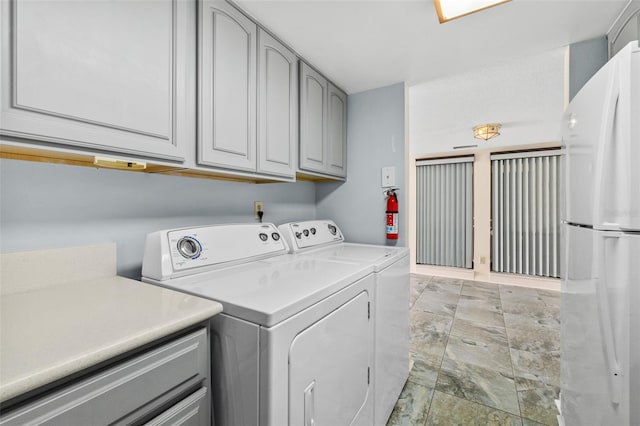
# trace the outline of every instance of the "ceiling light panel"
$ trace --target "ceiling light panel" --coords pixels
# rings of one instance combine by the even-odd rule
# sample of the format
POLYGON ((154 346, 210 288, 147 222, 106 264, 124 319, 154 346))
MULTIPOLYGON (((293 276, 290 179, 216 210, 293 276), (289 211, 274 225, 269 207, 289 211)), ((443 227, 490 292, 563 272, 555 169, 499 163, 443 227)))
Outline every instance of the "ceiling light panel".
POLYGON ((435 5, 440 23, 441 23, 485 9, 504 3, 511 1, 512 0, 434 0, 435 5))

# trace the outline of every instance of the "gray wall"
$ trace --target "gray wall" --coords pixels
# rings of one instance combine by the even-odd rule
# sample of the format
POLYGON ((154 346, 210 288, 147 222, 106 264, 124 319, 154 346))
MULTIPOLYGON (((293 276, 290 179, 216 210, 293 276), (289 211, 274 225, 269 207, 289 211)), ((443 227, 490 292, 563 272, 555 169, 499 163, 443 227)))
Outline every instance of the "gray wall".
POLYGON ((108 242, 117 243, 118 274, 134 278, 140 277, 145 235, 156 230, 206 224, 253 221, 253 201, 264 201, 265 222, 281 223, 315 218, 315 189, 313 183, 301 182, 290 184, 251 184, 121 171, 1 159, 0 164, 0 252, 8 252, 85 245, 108 242))
MULTIPOLYGON (((0 159, 0 252, 7 252, 88 245, 109 242, 117 243, 118 274, 134 278, 140 277, 145 235, 156 230, 209 224, 253 221, 253 201, 264 201, 265 222, 280 223, 318 218, 329 218, 336 221, 349 241, 382 244, 386 244, 384 214, 386 205, 381 188, 381 166, 396 166, 396 185, 400 187, 399 200, 402 207, 407 197, 404 176, 404 83, 348 96, 348 179, 346 183, 328 183, 316 184, 307 182, 268 184, 254 184, 211 180, 4 159, 0 159)), ((406 245, 406 224, 401 218, 398 245, 406 245)))
POLYGON ((570 45, 569 58, 569 95, 571 100, 584 85, 608 60, 608 50, 607 37, 602 37, 596 38, 576 43, 570 45))
POLYGON ((381 168, 387 166, 395 166, 396 186, 400 188, 398 195, 401 210, 407 199, 407 184, 405 180, 405 95, 404 82, 348 96, 348 180, 343 183, 322 183, 316 185, 316 215, 318 219, 333 219, 342 229, 348 241, 374 244, 407 245, 407 234, 406 211, 400 211, 399 236, 397 243, 386 240, 385 215, 386 203, 381 185, 381 168))

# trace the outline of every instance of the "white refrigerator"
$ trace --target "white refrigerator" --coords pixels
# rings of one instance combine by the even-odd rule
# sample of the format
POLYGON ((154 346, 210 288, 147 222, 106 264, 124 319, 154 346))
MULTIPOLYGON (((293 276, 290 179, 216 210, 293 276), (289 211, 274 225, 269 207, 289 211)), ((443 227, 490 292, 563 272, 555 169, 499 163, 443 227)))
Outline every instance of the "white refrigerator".
POLYGON ((561 385, 559 422, 567 425, 640 425, 640 49, 636 41, 629 44, 597 72, 577 94, 566 110, 563 123, 564 179, 563 255, 561 307, 561 385))

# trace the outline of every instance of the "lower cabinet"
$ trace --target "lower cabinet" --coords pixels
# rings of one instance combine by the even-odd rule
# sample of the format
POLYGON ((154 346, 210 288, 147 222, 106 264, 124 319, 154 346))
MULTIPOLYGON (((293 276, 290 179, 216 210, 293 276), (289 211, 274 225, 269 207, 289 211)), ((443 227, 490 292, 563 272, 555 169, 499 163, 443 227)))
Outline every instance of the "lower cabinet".
POLYGON ((0 425, 48 424, 53 425, 95 425, 100 424, 121 425, 138 424, 161 425, 178 424, 200 426, 211 425, 211 401, 209 377, 210 366, 208 334, 206 327, 132 357, 49 393, 26 405, 1 413, 0 425))

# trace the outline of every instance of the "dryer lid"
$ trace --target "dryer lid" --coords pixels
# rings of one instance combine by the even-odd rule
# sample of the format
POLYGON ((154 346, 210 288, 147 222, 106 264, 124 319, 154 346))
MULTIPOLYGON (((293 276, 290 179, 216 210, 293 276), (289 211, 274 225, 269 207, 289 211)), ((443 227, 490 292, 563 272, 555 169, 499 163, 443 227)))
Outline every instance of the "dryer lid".
POLYGON ((374 271, 371 265, 325 260, 302 256, 283 255, 265 260, 252 262, 218 270, 162 281, 144 280, 169 288, 217 301, 223 304, 223 313, 254 323, 269 327, 274 325, 356 282, 374 271))

